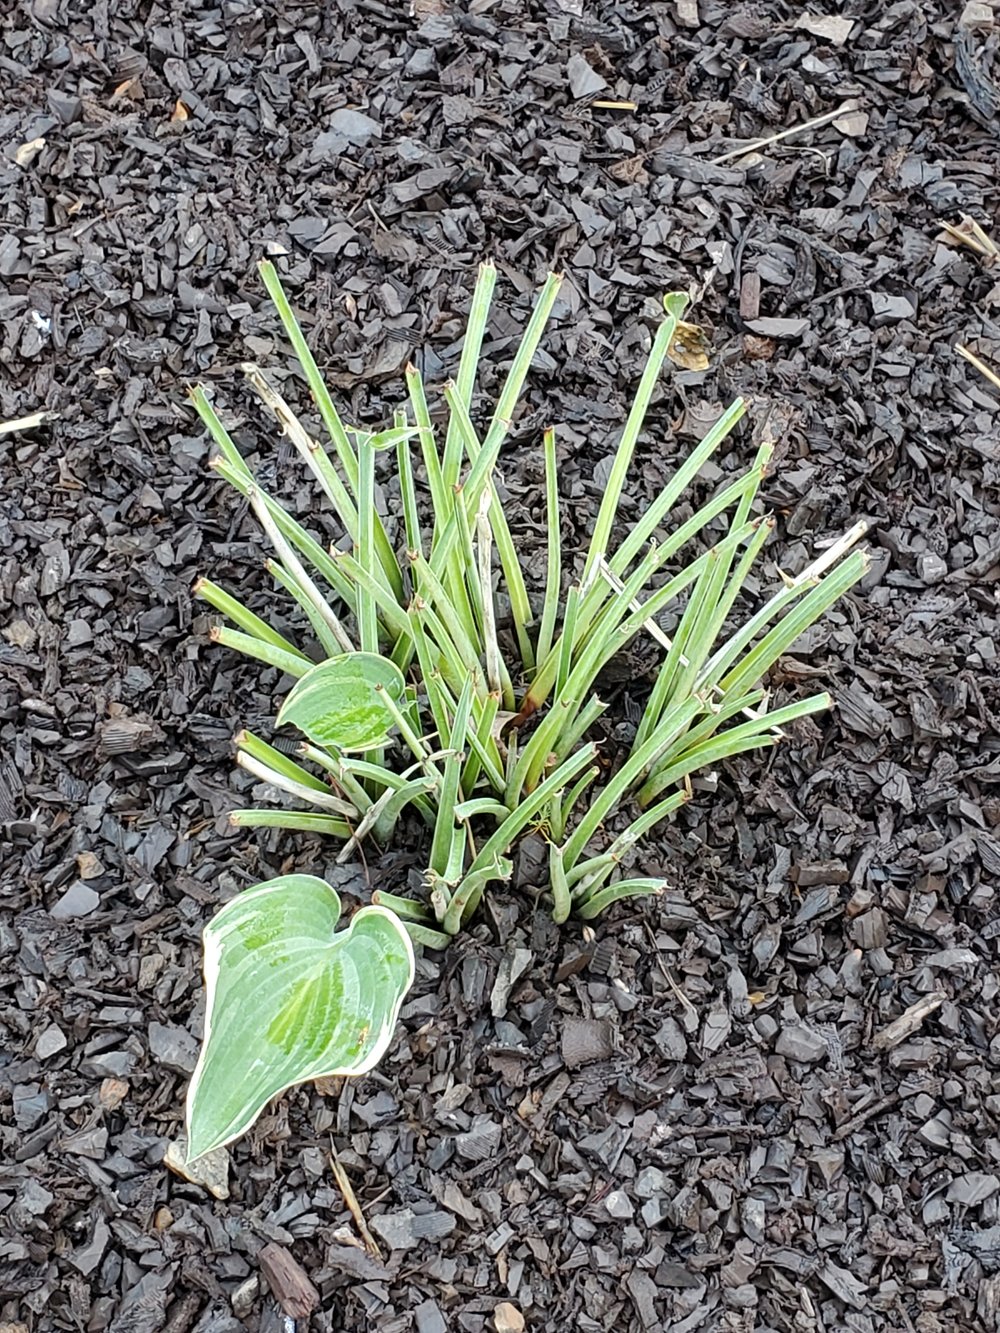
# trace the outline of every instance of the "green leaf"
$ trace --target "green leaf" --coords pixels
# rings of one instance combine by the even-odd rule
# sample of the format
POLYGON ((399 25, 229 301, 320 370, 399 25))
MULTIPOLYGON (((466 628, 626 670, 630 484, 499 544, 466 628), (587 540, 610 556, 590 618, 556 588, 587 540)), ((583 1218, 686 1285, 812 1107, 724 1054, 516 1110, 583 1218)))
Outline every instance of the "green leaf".
POLYGON ((375 654, 355 652, 331 658, 310 669, 297 683, 286 699, 278 715, 278 725, 293 724, 315 744, 343 751, 364 751, 376 748, 385 742, 393 722, 393 716, 386 703, 386 696, 398 701, 403 695, 405 684, 402 674, 391 661, 375 654))
POLYGON ((203 936, 207 999, 204 1041, 187 1097, 188 1152, 191 1160, 233 1141, 247 1131, 270 1100, 297 1083, 323 1077, 361 1074, 373 1068, 389 1045, 402 1001, 414 978, 414 959, 410 938, 396 914, 382 907, 365 907, 356 912, 346 929, 334 934, 340 914, 339 896, 323 879, 294 873, 251 887, 227 904, 206 927, 203 936))

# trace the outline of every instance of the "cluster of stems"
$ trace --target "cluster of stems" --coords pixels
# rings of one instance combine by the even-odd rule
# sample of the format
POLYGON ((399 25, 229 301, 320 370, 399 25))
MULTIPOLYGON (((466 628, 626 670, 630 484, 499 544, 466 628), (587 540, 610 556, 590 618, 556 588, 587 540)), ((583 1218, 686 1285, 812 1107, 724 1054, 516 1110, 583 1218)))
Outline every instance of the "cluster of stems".
POLYGON ((260 272, 306 380, 328 442, 316 440, 259 366, 244 366, 247 382, 294 446, 328 502, 344 536, 327 548, 261 486, 202 388, 194 389, 193 402, 219 450, 212 467, 245 497, 274 550, 267 571, 305 614, 316 648, 312 657, 208 578, 195 591, 231 623, 214 631, 215 640, 299 679, 323 661, 361 652, 386 658, 408 683, 399 699, 381 691, 392 733, 360 756, 307 740, 296 759, 246 731, 238 739, 238 763, 250 773, 310 809, 236 810, 234 823, 324 832, 343 840, 346 857, 366 835, 385 845, 404 811, 412 808, 431 829, 425 896, 419 900, 379 893, 377 901, 397 911, 416 940, 440 947, 469 920, 489 883, 509 877, 513 844, 528 828, 540 828, 548 839, 553 918, 593 918, 617 900, 662 889, 662 880, 621 874, 638 840, 688 798, 692 773, 744 752, 776 744, 787 724, 830 704, 824 692, 774 708, 762 683, 779 656, 865 573, 868 557, 852 547, 864 531, 860 524, 739 623, 737 603, 773 525, 755 506, 771 447, 763 443, 747 472, 720 488, 681 524, 670 525, 675 504, 746 411, 738 399, 689 454, 637 522, 616 542, 620 504, 636 446, 687 299, 670 294, 622 434, 586 551, 570 579, 562 544, 556 432, 542 434, 548 545, 543 591, 533 604, 496 484, 496 468, 561 284, 556 275, 546 281, 483 430, 475 384, 496 278, 492 264, 480 268, 457 376, 444 389, 448 426, 438 435, 421 375, 413 365, 405 370, 409 404, 382 433, 345 427, 271 264, 260 272), (650 632, 662 647, 662 657, 631 754, 604 780, 593 728, 606 707, 595 692, 599 674, 636 636, 650 632), (397 552, 376 505, 376 455, 394 452, 404 540, 397 552), (634 817, 616 837, 604 830, 623 807, 634 817), (670 639, 658 627, 668 609, 677 619, 670 639), (517 646, 512 660, 503 651, 506 636, 517 646))

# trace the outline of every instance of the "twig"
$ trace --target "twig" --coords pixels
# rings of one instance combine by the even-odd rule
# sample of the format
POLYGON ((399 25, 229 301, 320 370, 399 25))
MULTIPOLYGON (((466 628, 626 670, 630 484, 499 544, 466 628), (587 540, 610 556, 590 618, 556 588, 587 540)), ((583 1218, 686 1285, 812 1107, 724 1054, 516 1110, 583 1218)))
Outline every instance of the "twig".
POLYGON ((882 1099, 877 1101, 858 1113, 839 1127, 832 1136, 833 1141, 841 1141, 860 1128, 870 1119, 892 1108, 899 1100, 898 1094, 892 1094, 882 1099))
POLYGON ((660 953, 655 937, 647 921, 643 920, 643 923, 656 957, 657 964, 662 975, 686 1011, 697 1019, 698 1012, 696 1007, 680 988, 663 962, 660 953))
POLYGON ((35 430, 42 425, 60 418, 60 412, 42 410, 30 415, 17 419, 0 422, 0 436, 13 433, 35 430))
POLYGON ((922 996, 905 1010, 901 1015, 874 1035, 871 1045, 874 1050, 882 1052, 893 1049, 918 1029, 926 1019, 940 1008, 946 998, 944 993, 935 991, 922 996))
POLYGON ((848 99, 836 110, 763 138, 750 142, 739 148, 728 152, 711 160, 711 165, 720 165, 774 143, 802 133, 808 130, 818 128, 831 122, 850 111, 857 110, 861 104, 857 99, 848 99))
POLYGON ((388 233, 390 229, 377 212, 369 200, 365 200, 365 206, 375 222, 384 232, 388 233))
POLYGON ((1000 377, 964 345, 958 344, 953 349, 971 364, 995 387, 1000 389, 1000 377))
POLYGON ((359 1203, 346 1173, 336 1156, 335 1151, 331 1149, 330 1160, 332 1171, 345 1203, 353 1218, 369 1255, 383 1264, 384 1260, 378 1245, 368 1227, 359 1203))

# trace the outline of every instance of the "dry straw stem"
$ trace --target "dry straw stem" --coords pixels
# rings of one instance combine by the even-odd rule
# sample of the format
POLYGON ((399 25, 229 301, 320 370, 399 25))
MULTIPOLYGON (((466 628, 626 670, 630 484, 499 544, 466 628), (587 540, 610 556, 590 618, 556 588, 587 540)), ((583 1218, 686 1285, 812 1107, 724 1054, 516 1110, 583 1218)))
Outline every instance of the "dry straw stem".
POLYGON ((823 115, 763 138, 752 141, 711 160, 712 165, 720 165, 764 148, 772 144, 826 125, 851 111, 859 110, 861 103, 856 99, 847 99, 836 109, 823 115))
POLYGON ((968 348, 958 343, 954 350, 971 364, 995 387, 1000 389, 1000 377, 968 348))
POLYGON ((41 410, 35 413, 21 418, 0 422, 0 436, 34 430, 52 421, 59 419, 60 412, 41 410))
POLYGON ((966 214, 962 214, 958 226, 945 221, 939 222, 942 228, 956 245, 965 246, 992 263, 1000 254, 1000 250, 978 222, 966 214))

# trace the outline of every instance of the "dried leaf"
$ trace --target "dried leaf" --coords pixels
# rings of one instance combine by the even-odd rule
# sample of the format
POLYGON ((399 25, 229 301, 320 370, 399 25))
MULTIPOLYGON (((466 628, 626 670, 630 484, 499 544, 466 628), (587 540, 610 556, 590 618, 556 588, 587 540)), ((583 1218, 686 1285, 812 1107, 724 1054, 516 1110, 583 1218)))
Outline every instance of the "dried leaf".
POLYGON ((703 371, 708 369, 710 364, 708 353, 709 344, 704 332, 699 326, 683 322, 678 323, 676 330, 668 348, 668 356, 674 364, 683 369, 691 371, 703 371))

